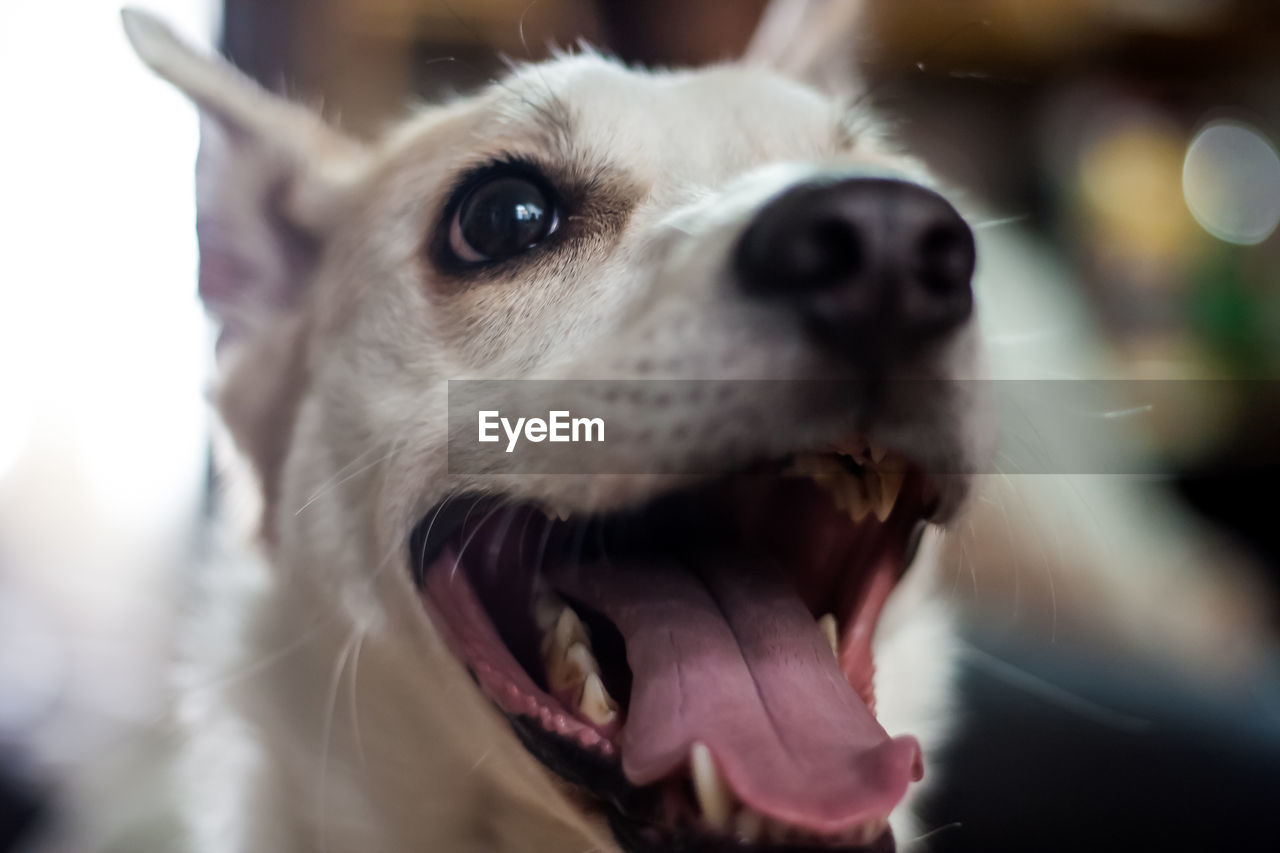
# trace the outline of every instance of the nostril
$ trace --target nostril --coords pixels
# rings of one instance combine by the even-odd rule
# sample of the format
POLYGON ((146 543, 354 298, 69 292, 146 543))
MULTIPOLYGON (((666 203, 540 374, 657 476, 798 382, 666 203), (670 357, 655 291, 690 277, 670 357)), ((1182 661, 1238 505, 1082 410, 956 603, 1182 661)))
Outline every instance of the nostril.
POLYGON ((967 229, 962 226, 936 225, 926 231, 919 244, 919 259, 918 276, 921 283, 931 292, 940 296, 949 294, 960 288, 967 289, 973 272, 974 254, 972 239, 967 229))
POLYGON ((863 250, 856 231, 847 220, 833 216, 817 220, 797 234, 792 243, 789 263, 794 282, 805 287, 821 287, 857 274, 863 265, 863 250))

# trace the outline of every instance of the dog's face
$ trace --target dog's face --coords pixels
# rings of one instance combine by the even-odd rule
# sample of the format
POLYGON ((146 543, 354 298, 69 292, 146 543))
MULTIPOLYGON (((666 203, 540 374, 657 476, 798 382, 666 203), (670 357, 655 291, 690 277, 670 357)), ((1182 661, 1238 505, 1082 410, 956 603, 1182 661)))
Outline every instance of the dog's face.
MULTIPOLYGON (((888 845, 887 821, 923 772, 919 736, 945 676, 944 654, 905 641, 937 614, 900 584, 930 530, 954 517, 984 443, 974 401, 962 381, 976 372, 971 313, 972 237, 962 218, 849 102, 766 69, 738 64, 691 72, 642 73, 589 53, 522 68, 473 97, 423 113, 375 147, 358 146, 182 53, 148 22, 132 24, 144 54, 220 121, 239 164, 235 182, 205 184, 217 205, 202 208, 203 295, 224 323, 228 356, 220 403, 234 439, 256 468, 265 498, 263 534, 278 570, 421 667, 413 679, 464 716, 469 736, 522 754, 501 767, 547 789, 546 805, 589 828, 606 822, 624 850, 717 850, 729 845, 888 845), (450 436, 449 407, 475 418, 487 386, 449 380, 563 380, 575 411, 603 420, 609 442, 588 469, 548 471, 450 436)), ((417 740, 448 752, 450 734, 425 725, 417 740)))

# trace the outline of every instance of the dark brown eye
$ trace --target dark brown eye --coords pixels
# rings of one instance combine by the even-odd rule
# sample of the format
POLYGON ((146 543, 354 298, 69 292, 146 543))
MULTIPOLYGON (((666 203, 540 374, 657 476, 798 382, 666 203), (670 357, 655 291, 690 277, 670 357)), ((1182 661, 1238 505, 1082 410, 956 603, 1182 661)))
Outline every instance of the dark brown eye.
POLYGON ((481 180, 469 189, 456 209, 449 227, 447 245, 454 258, 464 263, 480 263, 501 261, 533 248, 558 228, 558 216, 549 193, 537 182, 521 175, 499 174, 481 180))

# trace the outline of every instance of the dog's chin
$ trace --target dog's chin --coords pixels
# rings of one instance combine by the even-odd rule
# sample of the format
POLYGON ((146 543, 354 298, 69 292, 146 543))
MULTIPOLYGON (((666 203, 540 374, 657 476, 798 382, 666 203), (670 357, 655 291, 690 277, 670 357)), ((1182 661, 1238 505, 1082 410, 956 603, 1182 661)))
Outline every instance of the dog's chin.
POLYGON ((427 612, 482 690, 504 713, 529 751, 603 810, 620 845, 627 851, 892 850, 888 816, 923 772, 919 746, 911 736, 890 737, 876 720, 872 640, 882 607, 913 559, 921 532, 938 507, 937 491, 921 470, 897 454, 854 440, 748 468, 617 513, 560 517, 501 496, 456 495, 423 517, 411 539, 411 563, 427 612))

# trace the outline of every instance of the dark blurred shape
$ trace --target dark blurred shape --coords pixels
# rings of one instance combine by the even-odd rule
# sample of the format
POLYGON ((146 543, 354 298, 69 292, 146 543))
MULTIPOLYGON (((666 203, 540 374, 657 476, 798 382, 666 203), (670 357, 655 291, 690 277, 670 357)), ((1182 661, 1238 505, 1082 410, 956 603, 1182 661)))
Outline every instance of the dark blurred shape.
MULTIPOLYGON (((1257 554, 1263 568, 1269 571, 1272 584, 1280 588, 1280 526, 1277 522, 1274 500, 1269 500, 1280 480, 1280 466, 1257 467, 1237 464, 1233 458, 1217 460, 1208 459, 1178 477, 1177 488, 1190 506, 1211 520, 1222 529, 1233 534, 1257 554)), ((1270 425, 1280 423, 1280 414, 1271 414, 1270 425)))
POLYGON ((0 743, 0 853, 18 850, 24 841, 31 838, 41 823, 46 811, 46 800, 44 794, 31 779, 25 764, 17 755, 6 749, 0 743))
POLYGON ((966 223, 942 196, 908 181, 861 177, 797 186, 765 205, 740 239, 734 260, 741 288, 754 297, 771 300, 797 313, 816 340, 848 354, 854 361, 882 364, 913 352, 920 345, 951 331, 972 313, 971 279, 975 261, 974 237, 966 223))
POLYGON ((1010 851, 1180 852, 1276 850, 1280 816, 1280 666, 1271 666, 1269 678, 1246 689, 1208 695, 1170 676, 1120 662, 1078 659, 1059 649, 1012 645, 989 636, 977 638, 961 673, 962 725, 954 742, 935 762, 944 781, 926 808, 931 833, 926 848, 935 853, 1010 851))
POLYGON ((767 4, 767 0, 650 0, 640 3, 629 0, 597 0, 605 22, 610 46, 623 60, 649 65, 666 66, 696 65, 719 61, 738 55, 748 42, 761 12, 767 4))
POLYGON ((307 0, 224 0, 224 27, 221 50, 236 66, 275 91, 286 91, 286 81, 294 76, 297 62, 294 53, 294 25, 307 0))

